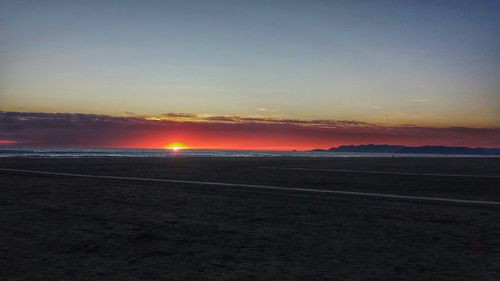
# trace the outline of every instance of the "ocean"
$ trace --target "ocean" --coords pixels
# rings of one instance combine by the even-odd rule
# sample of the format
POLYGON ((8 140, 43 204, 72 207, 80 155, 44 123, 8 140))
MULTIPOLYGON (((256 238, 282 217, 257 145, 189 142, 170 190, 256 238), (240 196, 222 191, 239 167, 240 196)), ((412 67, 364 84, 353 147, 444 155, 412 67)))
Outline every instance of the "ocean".
POLYGON ((142 149, 120 148, 54 148, 2 147, 0 150, 0 157, 55 158, 76 158, 95 157, 99 158, 110 157, 151 157, 155 158, 168 157, 419 157, 499 157, 497 156, 448 154, 405 154, 397 153, 396 154, 386 153, 327 152, 295 151, 263 151, 241 150, 192 150, 188 149, 175 151, 164 149, 142 149))

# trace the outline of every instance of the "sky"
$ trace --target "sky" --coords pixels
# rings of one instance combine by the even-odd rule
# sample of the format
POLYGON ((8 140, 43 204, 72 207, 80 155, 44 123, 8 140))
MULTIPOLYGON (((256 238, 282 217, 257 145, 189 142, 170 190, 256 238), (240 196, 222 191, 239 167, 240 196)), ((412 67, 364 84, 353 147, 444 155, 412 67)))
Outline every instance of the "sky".
POLYGON ((185 142, 192 147, 229 148, 294 149, 325 148, 341 144, 386 143, 426 145, 500 146, 500 1, 425 1, 188 1, 0 1, 0 116, 0 145, 158 147, 170 142, 185 142), (118 138, 107 133, 110 124, 121 130, 118 138), (87 128, 92 117, 102 129, 87 128), (35 130, 30 126, 44 119, 35 130), (69 135, 79 135, 82 139, 77 141, 69 135), (100 134, 99 142, 91 138, 100 134))

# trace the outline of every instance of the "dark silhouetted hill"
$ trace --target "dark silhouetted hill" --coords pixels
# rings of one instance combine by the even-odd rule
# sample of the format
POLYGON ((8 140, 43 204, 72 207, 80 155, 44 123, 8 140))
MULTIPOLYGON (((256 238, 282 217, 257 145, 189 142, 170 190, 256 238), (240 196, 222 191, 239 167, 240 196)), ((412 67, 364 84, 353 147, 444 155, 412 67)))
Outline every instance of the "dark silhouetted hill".
POLYGON ((346 152, 369 153, 391 153, 414 154, 451 154, 474 155, 500 155, 500 148, 479 148, 461 147, 439 146, 428 146, 410 147, 402 145, 390 145, 384 144, 380 145, 376 144, 369 144, 365 145, 345 145, 331 148, 326 150, 322 149, 315 149, 312 151, 321 152, 346 152))

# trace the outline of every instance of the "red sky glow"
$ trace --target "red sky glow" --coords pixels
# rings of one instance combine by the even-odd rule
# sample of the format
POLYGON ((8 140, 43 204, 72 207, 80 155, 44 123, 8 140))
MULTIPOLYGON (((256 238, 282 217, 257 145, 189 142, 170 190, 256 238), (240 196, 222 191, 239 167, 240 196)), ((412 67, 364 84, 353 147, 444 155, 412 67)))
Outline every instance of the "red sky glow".
POLYGON ((180 121, 163 118, 159 120, 149 120, 143 117, 116 117, 104 115, 0 112, 0 145, 59 147, 119 147, 142 148, 162 148, 172 143, 180 143, 192 149, 227 149, 282 150, 307 150, 315 148, 328 148, 341 145, 374 144, 400 144, 409 146, 436 145, 479 147, 500 147, 500 128, 429 127, 409 126, 383 126, 353 121, 310 121, 248 118, 240 117, 213 117, 202 119, 180 121))

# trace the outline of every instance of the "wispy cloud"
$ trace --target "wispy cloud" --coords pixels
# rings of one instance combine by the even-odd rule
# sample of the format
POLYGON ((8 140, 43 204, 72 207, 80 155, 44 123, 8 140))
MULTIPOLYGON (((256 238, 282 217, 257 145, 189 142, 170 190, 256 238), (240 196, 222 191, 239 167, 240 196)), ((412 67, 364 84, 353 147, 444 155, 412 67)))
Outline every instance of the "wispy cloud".
POLYGON ((272 118, 259 116, 246 116, 224 115, 212 115, 206 114, 198 115, 182 113, 167 113, 159 116, 146 116, 140 117, 145 120, 152 121, 165 121, 188 122, 217 123, 242 123, 265 124, 287 124, 301 126, 306 126, 330 128, 352 126, 374 126, 374 125, 358 121, 334 120, 311 120, 289 119, 272 118))
POLYGON ((262 108, 258 108, 255 110, 259 111, 264 112, 274 112, 278 111, 276 109, 264 108, 260 107, 262 108))
POLYGON ((415 102, 420 102, 425 103, 430 101, 427 99, 416 99, 412 101, 415 102))

